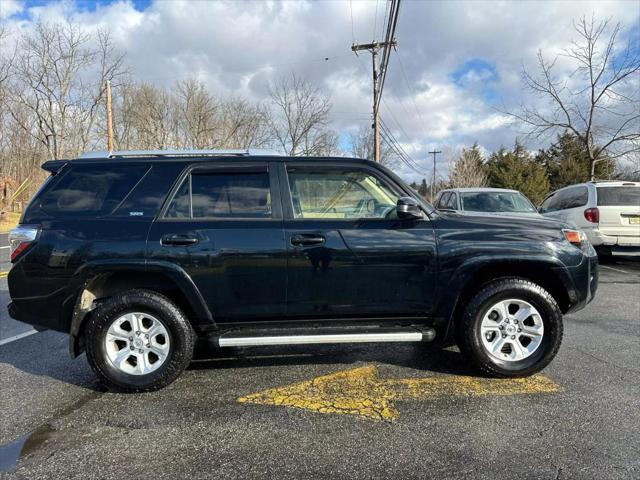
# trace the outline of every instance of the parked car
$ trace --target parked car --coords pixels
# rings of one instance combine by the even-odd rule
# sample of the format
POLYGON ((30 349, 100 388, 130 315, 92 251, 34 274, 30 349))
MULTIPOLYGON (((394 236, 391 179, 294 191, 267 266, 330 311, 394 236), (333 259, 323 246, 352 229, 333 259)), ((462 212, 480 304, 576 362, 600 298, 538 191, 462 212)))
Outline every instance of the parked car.
POLYGON ((610 181, 598 181, 569 186, 551 193, 543 202, 539 211, 546 217, 557 219, 583 230, 591 243, 602 255, 640 255, 640 182, 610 181))
POLYGON ((175 380, 190 362, 196 338, 222 348, 264 345, 375 342, 437 342, 447 346, 455 341, 468 359, 488 374, 501 377, 527 376, 544 368, 557 353, 563 334, 562 314, 582 308, 594 297, 598 282, 597 257, 582 233, 552 219, 458 214, 435 210, 388 169, 367 160, 336 158, 290 158, 235 151, 155 151, 88 154, 78 159, 50 161, 42 165, 51 175, 29 205, 10 237, 12 269, 8 275, 11 317, 38 327, 68 333, 70 352, 74 358, 84 351, 98 378, 111 389, 136 392, 158 389, 175 380))
POLYGON ((456 188, 441 190, 436 197, 435 203, 435 207, 440 210, 454 210, 472 212, 518 214, 538 215, 538 211, 529 199, 519 191, 515 190, 496 188, 456 188))

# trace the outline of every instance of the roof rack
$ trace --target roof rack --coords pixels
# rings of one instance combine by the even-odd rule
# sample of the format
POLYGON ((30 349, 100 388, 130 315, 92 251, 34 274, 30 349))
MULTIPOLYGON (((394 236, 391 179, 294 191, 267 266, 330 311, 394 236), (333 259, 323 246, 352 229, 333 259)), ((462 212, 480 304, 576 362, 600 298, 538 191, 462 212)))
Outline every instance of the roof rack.
POLYGON ((148 157, 205 157, 210 156, 214 157, 221 156, 283 156, 279 152, 271 150, 259 149, 211 149, 209 150, 140 150, 108 151, 90 151, 82 154, 77 158, 86 159, 123 158, 148 157))

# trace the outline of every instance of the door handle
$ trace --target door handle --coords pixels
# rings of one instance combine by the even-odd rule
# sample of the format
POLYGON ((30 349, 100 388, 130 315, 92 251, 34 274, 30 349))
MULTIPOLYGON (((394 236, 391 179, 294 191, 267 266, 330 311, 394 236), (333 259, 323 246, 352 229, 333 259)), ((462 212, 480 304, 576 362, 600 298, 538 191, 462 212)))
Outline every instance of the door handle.
POLYGON ((311 246, 320 245, 324 244, 325 240, 325 236, 314 234, 296 234, 291 236, 291 244, 295 246, 311 246))
POLYGON ((199 241, 197 237, 183 234, 169 234, 161 237, 160 245, 177 246, 185 246, 194 245, 198 243, 199 241))

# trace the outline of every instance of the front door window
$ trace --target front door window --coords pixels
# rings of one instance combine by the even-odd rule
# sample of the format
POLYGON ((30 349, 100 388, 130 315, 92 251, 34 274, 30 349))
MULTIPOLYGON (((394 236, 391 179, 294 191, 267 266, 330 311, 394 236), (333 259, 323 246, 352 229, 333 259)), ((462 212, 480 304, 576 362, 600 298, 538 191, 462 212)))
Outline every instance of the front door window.
POLYGON ((382 219, 394 211, 399 195, 378 178, 363 170, 350 170, 340 169, 319 171, 294 169, 288 173, 291 192, 294 216, 297 219, 348 219, 375 218, 382 219))

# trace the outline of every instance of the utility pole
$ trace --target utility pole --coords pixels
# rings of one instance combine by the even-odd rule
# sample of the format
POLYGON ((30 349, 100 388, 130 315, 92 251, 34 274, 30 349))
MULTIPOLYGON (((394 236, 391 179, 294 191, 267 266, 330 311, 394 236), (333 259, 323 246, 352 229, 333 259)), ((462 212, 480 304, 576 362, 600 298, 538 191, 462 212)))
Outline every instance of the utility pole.
POLYGON ((377 62, 377 57, 379 49, 386 47, 396 47, 397 44, 395 40, 387 42, 377 42, 366 44, 354 44, 351 48, 353 52, 357 54, 358 51, 367 50, 371 53, 372 57, 373 89, 373 124, 372 126, 374 131, 373 154, 375 163, 380 161, 380 144, 379 121, 379 104, 380 86, 379 81, 380 77, 377 62))
POLYGON ((431 201, 433 202, 434 198, 434 194, 436 178, 436 155, 442 153, 442 151, 438 151, 434 150, 427 153, 434 155, 433 156, 433 170, 431 188, 431 201))
POLYGON ((106 89, 106 102, 107 124, 107 145, 110 155, 113 150, 113 125, 111 101, 111 87, 110 82, 111 81, 107 80, 106 89))

